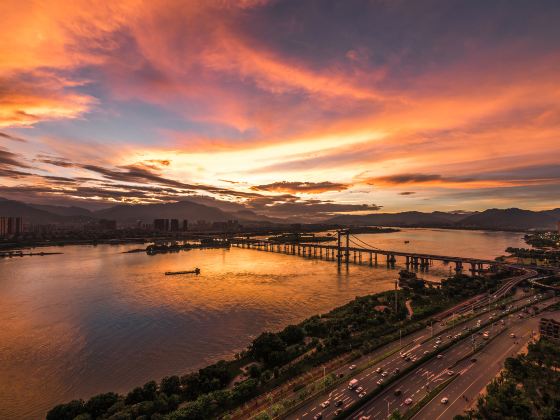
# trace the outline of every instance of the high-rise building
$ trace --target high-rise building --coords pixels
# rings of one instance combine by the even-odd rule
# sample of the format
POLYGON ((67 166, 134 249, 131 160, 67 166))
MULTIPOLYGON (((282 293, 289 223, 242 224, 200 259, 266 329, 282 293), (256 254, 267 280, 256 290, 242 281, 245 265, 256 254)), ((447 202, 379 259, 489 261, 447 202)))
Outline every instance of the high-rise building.
POLYGON ((154 230, 159 231, 167 231, 168 229, 169 222, 168 219, 155 219, 154 222, 154 230), (167 224, 167 229, 166 227, 167 224))
POLYGON ((0 216, 0 237, 4 237, 8 236, 17 235, 23 233, 23 221, 22 217, 0 216))
POLYGON ((179 220, 177 219, 171 219, 170 222, 170 230, 174 232, 178 232, 179 230, 179 220))

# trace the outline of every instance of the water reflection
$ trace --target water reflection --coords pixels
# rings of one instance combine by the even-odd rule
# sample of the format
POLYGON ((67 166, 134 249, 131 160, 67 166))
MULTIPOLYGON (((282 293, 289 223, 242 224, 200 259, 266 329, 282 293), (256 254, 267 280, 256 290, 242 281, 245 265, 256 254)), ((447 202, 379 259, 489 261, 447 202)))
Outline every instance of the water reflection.
MULTIPOLYGON (((110 390, 125 391, 148 380, 169 374, 185 372, 240 351, 262 330, 274 330, 345 303, 356 296, 391 289, 397 273, 381 264, 378 269, 351 265, 338 271, 335 263, 243 249, 224 249, 200 250, 152 256, 122 253, 137 246, 62 247, 63 255, 0 260, 0 418, 40 418, 53 404, 110 390), (200 276, 165 276, 163 272, 187 270, 195 267, 202 269, 200 276)), ((360 235, 363 240, 385 249, 410 249, 436 253, 442 246, 454 255, 485 257, 499 255, 506 246, 520 246, 519 235, 453 231, 407 230, 397 233, 378 235, 360 235), (411 244, 403 244, 406 237, 411 244)), ((449 267, 434 266, 427 276, 438 278, 446 274, 449 267)))

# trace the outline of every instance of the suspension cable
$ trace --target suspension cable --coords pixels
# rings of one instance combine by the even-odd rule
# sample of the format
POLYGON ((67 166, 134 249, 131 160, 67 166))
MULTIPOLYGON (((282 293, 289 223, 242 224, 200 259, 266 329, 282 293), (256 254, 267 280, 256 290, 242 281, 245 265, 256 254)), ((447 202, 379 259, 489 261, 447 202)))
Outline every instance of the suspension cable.
POLYGON ((364 246, 364 245, 368 248, 376 250, 380 250, 381 252, 381 249, 373 246, 364 241, 352 234, 350 236, 363 244, 362 246, 364 246))

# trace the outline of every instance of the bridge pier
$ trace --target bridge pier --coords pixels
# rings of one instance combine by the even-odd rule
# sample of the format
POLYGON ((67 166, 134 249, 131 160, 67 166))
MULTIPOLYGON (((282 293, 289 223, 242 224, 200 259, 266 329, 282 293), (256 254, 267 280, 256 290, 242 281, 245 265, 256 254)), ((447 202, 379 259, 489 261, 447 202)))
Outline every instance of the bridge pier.
POLYGON ((455 268, 456 274, 460 274, 463 270, 462 262, 460 261, 456 261, 455 264, 455 268))

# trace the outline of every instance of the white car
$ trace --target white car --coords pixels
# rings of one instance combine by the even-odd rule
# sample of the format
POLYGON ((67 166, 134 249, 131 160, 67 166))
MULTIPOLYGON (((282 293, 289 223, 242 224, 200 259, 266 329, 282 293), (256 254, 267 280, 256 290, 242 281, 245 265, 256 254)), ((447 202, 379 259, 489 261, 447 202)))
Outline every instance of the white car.
POLYGON ((350 370, 354 370, 356 367, 356 365, 354 364, 352 365, 350 365, 349 368, 350 370))
POLYGON ((326 408, 330 405, 330 401, 328 399, 326 402, 325 400, 322 404, 321 402, 321 406, 322 408, 326 408))
POLYGON ((410 398, 406 398, 404 402, 404 404, 409 405, 414 401, 410 398))
POLYGON ((379 366, 376 370, 376 373, 381 373, 382 371, 382 370, 379 366))
POLYGON ((383 382, 384 381, 382 377, 381 380, 380 378, 377 382, 378 385, 381 385, 383 382))
POLYGON ((356 393, 360 393, 364 390, 363 387, 359 386, 361 387, 358 387, 355 391, 356 393))
POLYGON ((450 370, 446 373, 450 376, 454 375, 454 371, 452 370, 450 370))
POLYGON ((387 373, 386 372, 382 372, 381 375, 382 377, 386 377, 387 375, 387 373))
POLYGON ((365 390, 364 392, 363 392, 358 395, 360 397, 358 398, 363 398, 366 394, 365 390))
POLYGON ((439 359, 443 358, 443 355, 442 354, 438 354, 436 357, 439 359))
POLYGON ((449 398, 445 397, 441 399, 441 403, 443 404, 447 404, 449 400, 447 399, 449 398))

